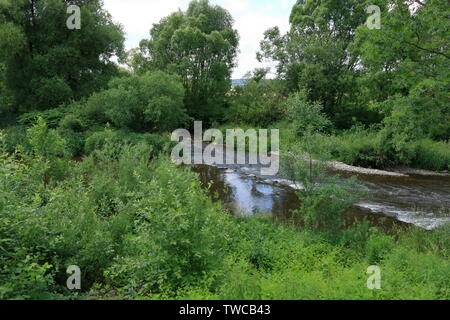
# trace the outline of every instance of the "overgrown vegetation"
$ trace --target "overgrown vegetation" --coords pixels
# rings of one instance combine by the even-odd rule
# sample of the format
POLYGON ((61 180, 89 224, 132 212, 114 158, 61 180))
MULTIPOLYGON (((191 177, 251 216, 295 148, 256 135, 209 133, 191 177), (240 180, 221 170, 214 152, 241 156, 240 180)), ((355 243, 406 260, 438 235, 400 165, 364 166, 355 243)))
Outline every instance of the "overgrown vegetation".
POLYGON ((239 37, 230 12, 205 0, 193 0, 186 11, 174 12, 152 27, 149 38, 125 55, 123 30, 106 11, 101 0, 0 0, 0 299, 76 299, 80 298, 165 299, 450 299, 449 225, 430 232, 413 228, 386 234, 365 222, 343 229, 342 212, 360 196, 355 181, 325 174, 319 160, 339 160, 349 164, 374 168, 391 168, 399 165, 441 171, 450 170, 449 48, 448 7, 447 0, 407 1, 400 0, 340 1, 299 0, 291 11, 289 32, 282 34, 277 27, 266 31, 258 58, 277 63, 276 79, 268 79, 269 69, 257 69, 249 73, 245 85, 232 87, 230 79, 237 57, 239 37), (276 224, 266 217, 238 218, 226 214, 220 204, 211 201, 195 173, 172 164, 168 155, 173 144, 168 139, 171 130, 191 126, 194 120, 202 120, 207 127, 280 128, 284 174, 302 187, 297 193, 303 204, 293 214, 296 224, 276 224), (67 3, 81 6, 82 29, 74 32, 65 28, 67 3), (76 264, 82 269, 82 291, 75 293, 66 288, 66 268, 76 264), (380 5, 382 29, 370 30, 364 25, 367 5, 380 5), (376 264, 382 269, 382 290, 367 290, 367 267, 376 264), (128 64, 130 71, 120 67, 115 61, 128 64))
MULTIPOLYGON (((203 299, 446 299, 450 298, 449 257, 449 227, 429 232, 415 229, 390 237, 364 223, 343 231, 325 225, 321 228, 313 221, 314 229, 301 229, 275 224, 268 218, 234 218, 225 213, 221 207, 210 200, 195 174, 189 170, 175 167, 144 142, 134 145, 125 144, 120 147, 111 140, 80 162, 57 157, 64 143, 55 130, 49 129, 41 119, 28 133, 33 151, 8 155, 3 148, 0 157, 0 262, 0 299, 41 299, 95 297, 170 299, 176 298, 203 299), (75 295, 66 289, 66 268, 74 263, 82 269, 82 292, 75 295), (366 288, 366 268, 375 263, 383 269, 383 291, 371 291, 366 288), (50 150, 45 147, 50 139, 54 142, 50 150)), ((2 149, 6 137, 1 134, 2 149)), ((338 214, 342 207, 332 212, 338 214)))

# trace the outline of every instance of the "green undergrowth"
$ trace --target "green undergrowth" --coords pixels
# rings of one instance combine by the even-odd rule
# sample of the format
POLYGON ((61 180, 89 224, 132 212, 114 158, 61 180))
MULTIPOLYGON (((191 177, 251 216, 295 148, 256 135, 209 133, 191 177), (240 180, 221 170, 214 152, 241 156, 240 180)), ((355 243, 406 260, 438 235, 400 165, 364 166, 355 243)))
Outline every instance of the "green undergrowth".
MULTIPOLYGON (((365 223, 337 233, 331 238, 327 232, 300 229, 286 224, 278 224, 266 217, 238 218, 227 215, 218 203, 214 203, 202 188, 197 175, 186 168, 177 167, 143 140, 135 145, 123 144, 120 150, 109 142, 79 162, 59 157, 64 142, 56 132, 40 123, 27 132, 31 149, 10 155, 2 150, 0 157, 0 299, 106 299, 110 298, 135 299, 396 299, 450 299, 449 227, 429 232, 418 229, 389 236, 365 223), (66 268, 76 264, 82 271, 82 291, 75 293, 66 288, 66 268), (379 265, 382 273, 382 290, 368 290, 366 269, 371 265, 379 265), (52 149, 42 148, 50 138, 52 149)), ((2 134, 2 149, 6 139, 2 134)))

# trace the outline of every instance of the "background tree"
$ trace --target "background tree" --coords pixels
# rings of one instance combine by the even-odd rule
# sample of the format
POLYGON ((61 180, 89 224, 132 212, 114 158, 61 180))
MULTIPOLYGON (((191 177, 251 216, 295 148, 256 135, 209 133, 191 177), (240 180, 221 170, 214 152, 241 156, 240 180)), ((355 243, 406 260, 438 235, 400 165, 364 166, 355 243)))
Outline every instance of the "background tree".
POLYGON ((4 65, 0 63, 0 127, 4 121, 6 116, 8 115, 12 108, 12 98, 10 93, 6 85, 5 80, 5 69, 4 65))
MULTIPOLYGON (((277 26, 265 32, 265 39, 261 43, 261 51, 258 55, 258 60, 269 59, 278 62, 277 70, 280 77, 286 80, 287 84, 292 91, 303 90, 308 93, 309 100, 321 102, 324 108, 324 112, 331 116, 338 127, 346 127, 350 125, 350 120, 358 114, 362 116, 355 88, 356 84, 358 56, 350 50, 356 29, 365 22, 368 16, 365 11, 367 5, 366 1, 354 0, 298 0, 291 13, 290 20, 291 30, 283 36, 277 26)), ((370 4, 375 4, 372 0, 370 4)))
POLYGON ((140 45, 141 52, 132 58, 132 65, 135 70, 142 72, 148 70, 162 70, 181 76, 186 91, 185 104, 190 115, 197 119, 206 121, 220 118, 225 104, 225 93, 229 90, 231 83, 230 79, 232 70, 235 65, 238 43, 238 33, 233 28, 233 20, 229 12, 218 6, 209 5, 208 0, 196 0, 191 2, 186 12, 176 12, 165 18, 159 23, 154 25, 150 32, 150 39, 142 41, 140 45))
POLYGON ((0 0, 0 62, 4 63, 6 70, 6 83, 13 93, 16 106, 23 111, 34 109, 46 109, 55 107, 71 99, 78 99, 104 87, 112 76, 118 72, 115 65, 110 59, 114 56, 122 57, 124 37, 121 26, 114 24, 110 16, 103 8, 103 0, 0 0), (69 30, 65 24, 68 18, 67 9, 69 4, 78 5, 81 9, 81 30, 69 30))

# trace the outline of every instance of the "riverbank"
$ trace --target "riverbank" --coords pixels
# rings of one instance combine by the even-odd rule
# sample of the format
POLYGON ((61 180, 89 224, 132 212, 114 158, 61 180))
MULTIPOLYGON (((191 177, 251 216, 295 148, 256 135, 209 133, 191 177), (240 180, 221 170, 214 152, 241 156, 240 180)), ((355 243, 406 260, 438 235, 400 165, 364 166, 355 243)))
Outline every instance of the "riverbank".
MULTIPOLYGON (((310 138, 314 151, 313 158, 329 162, 329 166, 339 170, 365 174, 394 176, 411 175, 440 176, 450 176, 450 144, 446 142, 438 142, 425 139, 409 142, 407 151, 389 149, 393 146, 383 145, 378 132, 360 129, 356 129, 333 134, 316 134, 310 138)), ((288 152, 299 145, 304 144, 303 138, 296 135, 295 130, 289 122, 281 121, 268 126, 268 129, 278 129, 280 134, 280 150, 282 154, 288 152)), ((240 128, 244 130, 261 128, 249 125, 235 124, 230 123, 222 125, 217 128, 225 134, 227 129, 233 129, 240 128)), ((247 141, 244 148, 249 152, 249 146, 247 141)))
MULTIPOLYGON (((438 142, 427 139, 413 140, 404 143, 402 148, 394 146, 391 141, 383 140, 382 134, 378 131, 356 129, 340 132, 332 135, 320 134, 316 134, 310 138, 313 145, 312 149, 317 151, 316 157, 325 159, 332 162, 341 167, 352 166, 367 169, 373 169, 404 174, 437 175, 448 175, 450 168, 450 144, 447 142, 438 142)), ((293 129, 287 123, 280 123, 281 150, 289 151, 296 145, 304 143, 301 137, 297 137, 293 129)), ((376 174, 375 170, 372 174, 376 174)))

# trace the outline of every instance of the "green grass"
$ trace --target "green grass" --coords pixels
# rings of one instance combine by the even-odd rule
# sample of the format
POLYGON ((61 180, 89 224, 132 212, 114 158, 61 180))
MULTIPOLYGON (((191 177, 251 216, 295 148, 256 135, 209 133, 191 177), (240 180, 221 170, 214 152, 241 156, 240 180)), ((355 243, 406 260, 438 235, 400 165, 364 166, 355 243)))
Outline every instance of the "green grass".
MULTIPOLYGON (((448 254, 449 244, 436 245, 443 240, 449 235, 449 228, 428 233, 416 230, 401 234, 398 241, 373 229, 366 229, 365 240, 347 241, 343 239, 338 243, 330 243, 324 240, 321 235, 294 229, 288 226, 278 225, 267 219, 250 218, 237 222, 239 229, 239 241, 232 255, 227 259, 220 276, 222 280, 217 287, 202 286, 198 287, 192 286, 180 291, 177 297, 183 299, 285 299, 289 300, 306 299, 448 299, 450 294, 450 282, 448 254), (368 266, 377 264, 381 269, 381 290, 369 290, 366 285, 367 277, 366 273, 368 266), (425 250, 411 240, 420 238, 434 248, 425 250)), ((354 229, 346 234, 360 232, 354 229)))
MULTIPOLYGON (((450 170, 450 146, 449 142, 435 141, 428 139, 422 139, 409 142, 403 145, 395 145, 391 142, 384 141, 380 132, 372 130, 351 130, 332 135, 326 135, 324 134, 315 136, 313 143, 316 149, 326 151, 330 160, 340 161, 350 165, 371 168, 383 169, 398 166, 409 166, 418 169, 423 169, 437 171, 441 171, 450 170)), ((282 151, 289 151, 297 144, 302 142, 301 137, 298 137, 292 127, 287 123, 282 122, 277 125, 280 127, 280 147, 282 151)), ((314 156, 323 156, 323 154, 318 154, 314 156)))

